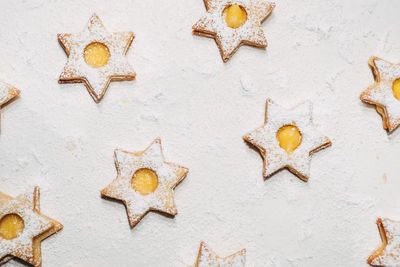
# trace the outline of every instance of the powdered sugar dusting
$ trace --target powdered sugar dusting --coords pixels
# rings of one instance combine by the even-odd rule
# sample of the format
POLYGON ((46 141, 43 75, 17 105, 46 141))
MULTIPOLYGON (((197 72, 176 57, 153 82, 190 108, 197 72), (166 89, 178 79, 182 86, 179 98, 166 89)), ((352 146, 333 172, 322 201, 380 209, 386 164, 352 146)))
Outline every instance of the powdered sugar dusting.
POLYGON ((146 150, 141 153, 133 153, 117 149, 115 152, 115 159, 118 175, 114 181, 102 191, 102 195, 121 200, 126 204, 129 219, 131 226, 136 225, 145 214, 150 210, 158 210, 173 215, 177 213, 173 197, 173 188, 183 179, 187 172, 186 168, 173 164, 165 162, 163 157, 160 139, 156 139, 146 150), (131 180, 136 171, 143 168, 147 168, 152 170, 158 175, 158 186, 155 191, 147 195, 143 195, 133 189, 131 184, 131 180))
POLYGON ((245 266, 246 256, 246 249, 244 249, 236 253, 224 258, 220 257, 213 252, 204 242, 201 242, 199 253, 196 265, 195 267, 243 267, 245 266))
POLYGON ((17 214, 23 219, 25 228, 19 236, 11 240, 3 239, 0 235, 0 259, 10 255, 23 259, 25 261, 37 266, 37 260, 34 256, 33 245, 33 238, 46 231, 52 227, 52 223, 35 212, 35 196, 30 192, 19 196, 16 198, 11 198, 5 201, 0 207, 0 218, 8 214, 17 214))
POLYGON ((379 72, 379 76, 381 80, 394 80, 400 78, 400 65, 390 63, 384 60, 376 58, 374 61, 375 65, 379 72))
POLYGON ((135 78, 135 72, 128 62, 125 55, 134 37, 133 32, 121 32, 109 33, 103 25, 98 16, 93 14, 86 28, 81 33, 69 34, 58 34, 59 40, 63 45, 68 55, 68 61, 59 79, 62 82, 74 82, 78 80, 86 83, 90 93, 97 102, 101 100, 108 86, 109 82, 113 79, 123 79, 127 80, 135 78), (84 60, 84 50, 86 46, 97 41, 107 46, 110 53, 110 58, 105 66, 98 68, 94 68, 88 65, 84 60))
POLYGON ((251 132, 244 137, 247 141, 253 144, 261 150, 265 162, 264 167, 264 176, 269 177, 284 167, 288 167, 298 175, 302 179, 307 180, 310 173, 310 161, 312 152, 326 146, 330 145, 329 139, 318 132, 314 127, 312 123, 312 103, 308 101, 298 106, 291 110, 287 110, 274 103, 271 99, 267 99, 267 111, 265 125, 251 132), (302 136, 302 140, 299 146, 290 154, 281 148, 277 139, 276 134, 281 127, 286 125, 296 125, 302 136))
POLYGON ((380 255, 373 259, 371 263, 372 265, 387 266, 389 267, 400 266, 400 222, 387 219, 382 219, 381 222, 388 242, 386 246, 380 255))
POLYGON ((8 84, 1 81, 0 82, 0 107, 5 104, 12 99, 18 95, 19 95, 20 91, 14 87, 8 84))
POLYGON ((270 2, 259 0, 237 0, 233 1, 229 0, 217 0, 213 1, 207 1, 207 12, 193 27, 194 33, 214 34, 218 44, 224 61, 229 59, 242 42, 252 45, 263 47, 267 47, 267 42, 260 24, 262 20, 270 14, 275 6, 275 4, 270 2), (247 20, 241 27, 235 28, 231 28, 226 24, 223 12, 225 8, 234 4, 240 5, 245 8, 247 15, 247 20))
POLYGON ((361 95, 361 100, 368 103, 372 104, 376 104, 383 107, 385 111, 385 114, 383 120, 387 119, 388 125, 388 130, 392 131, 397 128, 400 123, 400 101, 395 98, 392 91, 392 87, 393 83, 396 79, 400 78, 400 65, 393 64, 381 59, 377 58, 373 58, 371 64, 374 69, 376 77, 376 83, 370 87, 365 91, 361 95))

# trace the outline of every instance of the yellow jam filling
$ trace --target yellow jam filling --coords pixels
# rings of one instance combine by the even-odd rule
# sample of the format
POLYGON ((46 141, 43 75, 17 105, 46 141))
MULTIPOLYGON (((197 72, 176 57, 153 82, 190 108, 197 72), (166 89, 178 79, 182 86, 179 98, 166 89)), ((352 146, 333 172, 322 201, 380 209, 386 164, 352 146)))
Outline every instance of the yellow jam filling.
POLYGON ((400 100, 400 79, 397 79, 393 82, 392 87, 392 92, 394 97, 398 100, 400 100))
POLYGON ((110 53, 108 47, 103 44, 98 42, 94 42, 86 46, 84 50, 84 59, 86 63, 90 66, 94 68, 99 68, 107 64, 108 61, 110 57, 110 53))
POLYGON ((158 177, 156 173, 152 170, 150 169, 144 168, 136 171, 132 179, 132 185, 133 189, 143 195, 147 195, 153 192, 157 189, 158 185, 158 177))
POLYGON ((279 143, 279 146, 286 151, 286 153, 290 154, 300 145, 302 140, 302 136, 300 132, 296 126, 294 125, 285 125, 280 128, 277 132, 277 139, 279 143))
POLYGON ((0 221, 0 236, 5 239, 10 240, 15 238, 19 236, 23 231, 25 226, 24 227, 24 222, 22 218, 19 215, 15 214, 6 214, 0 221))
POLYGON ((224 9, 223 13, 224 15, 226 24, 231 28, 238 28, 244 24, 246 22, 247 18, 247 14, 244 8, 243 7, 236 4, 233 4, 224 9))

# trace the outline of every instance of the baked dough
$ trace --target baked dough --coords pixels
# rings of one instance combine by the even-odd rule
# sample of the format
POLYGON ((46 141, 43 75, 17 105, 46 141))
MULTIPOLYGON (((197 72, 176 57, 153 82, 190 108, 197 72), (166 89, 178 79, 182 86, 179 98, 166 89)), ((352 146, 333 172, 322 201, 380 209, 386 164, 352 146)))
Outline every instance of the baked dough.
POLYGON ((58 34, 58 39, 60 44, 63 48, 68 56, 68 60, 59 78, 59 83, 70 83, 83 82, 96 103, 100 102, 104 95, 111 81, 133 80, 136 74, 133 69, 127 61, 126 54, 134 38, 134 32, 119 32, 109 33, 106 29, 98 16, 93 14, 83 32, 72 34, 68 33, 62 34, 58 34), (106 64, 104 66, 96 68, 85 62, 85 49, 92 44, 100 44, 106 47, 109 52, 109 58, 105 60, 106 64))
POLYGON ((378 218, 377 223, 380 234, 381 235, 382 243, 381 247, 376 250, 372 254, 367 260, 367 262, 374 266, 400 266, 400 222, 389 219, 384 219, 378 218))
POLYGON ((364 102, 369 104, 376 105, 377 112, 382 116, 383 128, 385 129, 390 133, 398 127, 400 123, 400 100, 395 97, 393 90, 395 85, 400 77, 400 64, 394 64, 377 57, 371 57, 369 61, 369 65, 374 75, 375 83, 360 94, 360 99, 364 102))
POLYGON ((13 86, 8 84, 1 81, 0 82, 0 108, 7 103, 18 96, 20 94, 20 90, 17 89, 13 86))
POLYGON ((229 256, 225 257, 220 257, 213 252, 207 245, 206 243, 202 241, 200 247, 195 267, 244 267, 246 259, 246 249, 243 249, 229 256))
POLYGON ((224 62, 228 61, 238 48, 243 44, 259 47, 267 47, 267 41, 261 26, 261 22, 267 18, 273 10, 275 6, 275 3, 262 0, 238 0, 234 1, 228 0, 204 0, 204 2, 207 12, 202 18, 193 25, 193 34, 201 36, 214 38, 219 48, 222 58, 224 62), (234 4, 238 5, 245 10, 247 19, 245 23, 239 27, 235 28, 229 27, 226 22, 224 16, 226 16, 224 12, 225 9, 234 4))
POLYGON ((329 138, 319 133, 312 123, 312 103, 307 101, 290 110, 285 109, 274 103, 271 99, 267 99, 264 125, 245 135, 243 139, 258 148, 264 160, 263 174, 264 178, 268 178, 284 168, 288 169, 304 181, 309 180, 311 155, 316 152, 331 145, 329 138), (301 136, 301 143, 290 153, 281 147, 277 138, 277 134, 281 128, 289 125, 294 126, 299 129, 301 136))
POLYGON ((130 152, 119 149, 115 150, 114 156, 117 172, 117 176, 114 181, 101 191, 101 196, 122 201, 126 207, 130 226, 134 227, 150 210, 163 212, 175 216, 177 212, 174 201, 173 194, 173 190, 185 177, 188 171, 187 168, 171 163, 165 161, 164 158, 161 145, 161 141, 158 137, 150 146, 143 151, 139 152, 130 152), (137 171, 145 169, 151 170, 158 176, 158 184, 153 192, 142 193, 134 189, 134 179, 137 171))
POLYGON ((19 216, 23 220, 24 228, 22 232, 16 237, 12 239, 5 239, 0 234, 0 264, 3 264, 11 259, 15 257, 20 259, 36 267, 42 266, 41 243, 43 240, 57 232, 63 228, 63 225, 56 221, 44 215, 40 211, 40 197, 39 188, 35 186, 33 194, 30 192, 18 196, 14 198, 0 192, 0 221, 6 216, 11 214, 19 216))

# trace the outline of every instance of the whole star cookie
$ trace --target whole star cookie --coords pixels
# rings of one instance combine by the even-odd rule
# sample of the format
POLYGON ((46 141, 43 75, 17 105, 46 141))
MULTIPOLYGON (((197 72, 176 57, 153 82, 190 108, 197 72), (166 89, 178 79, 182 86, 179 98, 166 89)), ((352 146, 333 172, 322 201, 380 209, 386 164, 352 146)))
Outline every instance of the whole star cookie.
POLYGON ((400 266, 400 222, 389 219, 384 219, 378 218, 377 223, 378 227, 382 241, 381 247, 376 250, 367 260, 371 265, 376 266, 400 266))
POLYGON ((261 22, 266 19, 275 7, 274 3, 262 0, 204 0, 205 5, 207 12, 192 28, 194 34, 207 37, 215 38, 217 44, 224 62, 228 61, 231 57, 242 44, 250 45, 260 47, 267 47, 267 41, 261 26, 261 22))
POLYGON ((120 80, 133 80, 136 74, 133 69, 127 61, 126 54, 134 38, 134 32, 118 32, 110 33, 106 30, 99 17, 93 13, 86 28, 81 33, 69 34, 58 34, 58 40, 68 56, 68 60, 59 78, 59 83, 70 83, 83 82, 86 86, 90 94, 96 103, 100 102, 104 95, 111 81, 120 80))
POLYGON ((222 258, 217 255, 209 248, 205 242, 201 242, 199 251, 195 267, 244 267, 246 259, 246 249, 243 249, 229 256, 222 258))
POLYGON ((389 133, 396 129, 400 123, 400 64, 393 64, 391 63, 376 57, 371 57, 369 61, 370 66, 374 75, 375 83, 363 92, 360 97, 361 100, 369 104, 376 105, 377 112, 382 116, 383 126, 389 133))
POLYGON ((122 201, 126 207, 130 226, 133 227, 151 210, 163 212, 172 215, 177 214, 173 196, 173 190, 186 176, 188 169, 184 167, 164 161, 160 139, 156 139, 148 148, 140 152, 130 152, 118 149, 114 152, 115 163, 117 171, 117 176, 114 181, 101 191, 102 196, 122 201))
POLYGON ((62 224, 44 215, 40 211, 39 187, 35 187, 33 193, 26 193, 14 198, 0 192, 0 265, 14 258, 18 258, 36 267, 42 266, 41 243, 43 240, 57 232, 63 228, 62 224))
POLYGON ((312 104, 308 101, 296 107, 291 110, 287 110, 274 103, 271 99, 267 99, 265 117, 265 124, 244 136, 244 140, 258 148, 264 160, 263 175, 266 179, 284 168, 287 168, 301 179, 307 181, 310 174, 310 168, 311 154, 331 145, 331 141, 325 136, 319 133, 312 124, 312 104))
POLYGON ((16 97, 20 94, 20 90, 19 90, 12 86, 8 84, 1 81, 0 82, 0 108, 7 103, 16 97))

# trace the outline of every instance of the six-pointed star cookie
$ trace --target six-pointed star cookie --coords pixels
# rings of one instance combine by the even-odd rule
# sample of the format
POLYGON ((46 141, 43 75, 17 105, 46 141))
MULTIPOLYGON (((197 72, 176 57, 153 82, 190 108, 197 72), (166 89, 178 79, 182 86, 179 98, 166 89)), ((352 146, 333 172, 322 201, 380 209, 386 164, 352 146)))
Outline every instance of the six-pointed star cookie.
POLYGON ((37 267, 42 265, 41 244, 43 240, 57 232, 63 228, 62 224, 40 213, 40 197, 39 188, 35 187, 33 192, 26 193, 14 198, 0 192, 0 265, 15 257, 20 259, 32 265, 37 267), (20 224, 19 229, 15 228, 15 224, 20 224), (11 227, 13 229, 7 229, 11 227))
POLYGON ((250 143, 259 149, 264 161, 263 175, 266 179, 285 167, 304 181, 308 180, 310 172, 310 166, 311 154, 319 150, 331 145, 330 140, 318 132, 312 124, 312 104, 308 101, 298 106, 291 110, 287 110, 274 103, 270 98, 266 101, 265 124, 261 127, 249 133, 243 137, 245 141, 250 143), (297 147, 294 147, 290 154, 283 148, 278 138, 278 131, 286 126, 298 128, 299 135, 297 147))
POLYGON ((184 178, 188 172, 187 168, 171 163, 165 161, 162 151, 161 140, 157 138, 148 148, 143 151, 135 153, 125 151, 117 149, 114 154, 117 176, 111 184, 101 191, 101 196, 120 200, 125 204, 130 224, 132 228, 151 210, 160 211, 172 215, 177 214, 173 196, 173 190, 184 178))
POLYGON ((58 40, 68 56, 68 60, 65 67, 59 78, 59 83, 67 83, 84 82, 91 96, 97 103, 102 99, 111 80, 132 80, 136 77, 133 69, 127 61, 126 54, 134 38, 134 32, 119 32, 109 33, 105 28, 97 15, 93 14, 87 26, 83 32, 74 34, 58 34, 58 40))
POLYGON ((229 256, 222 258, 217 255, 208 247, 206 243, 202 241, 200 247, 195 267, 244 267, 246 259, 246 249, 243 249, 229 256))
MULTIPOLYGON (((267 41, 261 26, 261 22, 266 19, 275 7, 274 3, 261 0, 204 0, 207 12, 192 28, 194 34, 202 36, 215 38, 217 44, 224 62, 230 59, 230 58, 240 46, 242 44, 250 45, 260 47, 267 47, 267 41), (233 5, 240 7, 243 11, 243 18, 244 22, 242 25, 238 24, 236 29, 228 26, 226 18, 229 14, 223 11, 233 5)), ((232 18, 236 21, 239 18, 232 18)))
POLYGON ((381 247, 374 252, 367 260, 371 265, 378 266, 400 266, 400 222, 387 219, 382 219, 378 218, 377 223, 382 241, 381 247))
POLYGON ((0 108, 8 102, 15 98, 16 97, 20 94, 20 91, 14 87, 8 84, 1 81, 0 82, 0 108))
POLYGON ((399 126, 400 122, 400 64, 393 64, 376 57, 370 57, 369 63, 374 75, 375 83, 363 92, 360 97, 362 101, 376 106, 378 112, 382 117, 384 130, 387 129, 390 133, 399 126))

